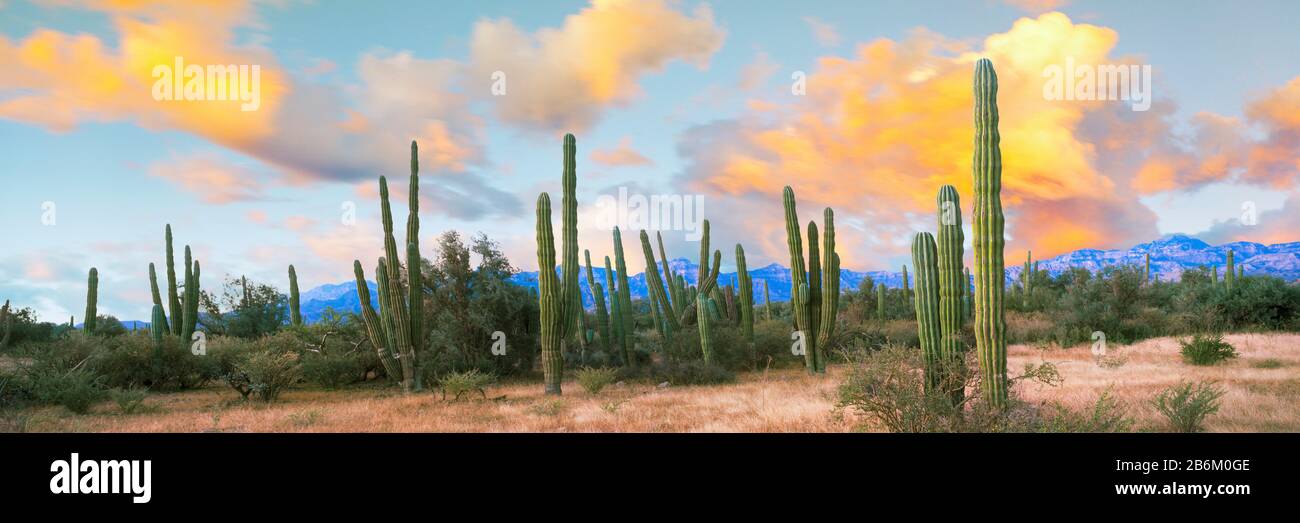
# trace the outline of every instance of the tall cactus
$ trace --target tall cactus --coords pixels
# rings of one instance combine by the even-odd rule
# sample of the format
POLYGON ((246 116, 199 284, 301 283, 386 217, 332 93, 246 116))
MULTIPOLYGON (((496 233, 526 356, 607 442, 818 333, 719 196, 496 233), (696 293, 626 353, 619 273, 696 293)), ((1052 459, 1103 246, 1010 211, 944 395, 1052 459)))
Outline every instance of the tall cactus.
POLYGON ((876 293, 877 319, 881 321, 885 321, 885 310, 886 288, 883 282, 876 286, 876 293))
POLYGON ((709 299, 705 294, 701 293, 696 296, 697 303, 696 307, 697 311, 696 315, 702 353, 705 364, 712 364, 713 360, 713 351, 711 331, 712 314, 707 311, 710 307, 709 299))
MULTIPOLYGON (((651 303, 652 317, 658 318, 662 322, 661 333, 667 338, 680 329, 680 325, 669 301, 669 295, 661 278, 647 232, 643 229, 640 233, 640 240, 646 265, 644 275, 651 303), (661 315, 660 311, 661 307, 663 311, 661 315)), ((671 276, 665 260, 664 274, 671 276)))
POLYGON ((1234 256, 1234 252, 1230 249, 1227 253, 1226 268, 1224 275, 1225 284, 1228 291, 1232 291, 1235 287, 1236 271, 1234 256))
MULTIPOLYGON (((938 210, 938 233, 936 249, 937 260, 938 296, 940 338, 939 355, 949 361, 960 361, 964 352, 961 339, 961 330, 963 319, 963 300, 966 284, 963 278, 964 237, 962 227, 960 200, 956 187, 945 185, 940 188, 937 198, 938 210)), ((920 269, 917 265, 918 293, 920 285, 920 269)), ((916 262, 914 245, 914 267, 916 262)))
MULTIPOLYGON (((566 134, 563 143, 562 205, 561 276, 556 276, 556 256, 551 219, 551 204, 549 195, 543 191, 538 197, 536 219, 539 271, 539 302, 541 313, 541 346, 546 394, 560 395, 563 370, 563 344, 574 324, 571 320, 576 296, 580 291, 578 284, 576 175, 576 141, 572 134, 566 134)), ((622 260, 621 245, 616 240, 616 255, 622 260)))
MULTIPOLYGON (((376 351, 387 376, 400 380, 401 372, 400 367, 389 348, 390 347, 387 336, 387 331, 384 327, 372 304, 369 290, 360 261, 354 261, 354 274, 363 321, 372 346, 376 351)), ((377 279, 381 279, 377 274, 377 279)))
POLYGON ((632 353, 632 342, 634 333, 633 312, 627 268, 621 236, 621 232, 618 227, 614 227, 612 235, 615 258, 615 266, 617 273, 619 309, 622 335, 620 339, 620 351, 625 365, 634 366, 635 362, 632 353))
POLYGON ((291 319, 291 324, 299 326, 303 324, 300 308, 300 296, 296 272, 293 265, 289 265, 288 269, 289 279, 289 291, 290 289, 289 303, 291 319))
POLYGON ((92 267, 89 271, 88 278, 88 283, 86 304, 83 329, 86 334, 93 334, 97 325, 97 302, 98 272, 96 268, 92 267))
POLYGON ((983 393, 986 401, 995 408, 1002 409, 1007 405, 1007 384, 1004 293, 1004 219, 1000 197, 1001 185, 1001 161, 997 103, 997 77, 991 62, 987 59, 980 59, 975 66, 973 85, 975 133, 974 137, 973 174, 975 194, 973 216, 973 246, 975 258, 975 336, 983 382, 983 393))
POLYGON ((198 260, 193 260, 191 268, 187 273, 187 278, 184 288, 185 292, 183 304, 183 322, 182 337, 187 343, 193 340, 193 335, 198 325, 198 311, 201 294, 201 286, 200 282, 201 268, 198 260))
POLYGON ((1150 254, 1146 253, 1144 256, 1143 284, 1145 285, 1150 282, 1150 254))
POLYGON ((584 250, 584 257, 586 264, 586 275, 589 289, 592 295, 597 321, 597 330, 602 344, 606 351, 612 349, 613 343, 611 339, 610 322, 604 289, 595 279, 589 250, 584 250))
POLYGON ((968 266, 963 269, 962 283, 963 303, 963 323, 972 320, 974 313, 973 311, 974 301, 972 294, 972 277, 968 266))
POLYGON ((661 233, 657 231, 656 237, 659 254, 662 264, 662 270, 664 279, 664 283, 667 287, 668 295, 670 299, 671 311, 670 315, 680 315, 685 305, 683 302, 682 289, 676 283, 676 278, 671 269, 670 264, 665 251, 661 233))
POLYGON ((783 191, 788 250, 791 256, 791 303, 795 321, 795 329, 803 333, 805 345, 805 365, 810 372, 820 373, 825 371, 825 363, 818 343, 824 344, 831 336, 837 311, 839 260, 834 250, 833 211, 827 207, 824 212, 825 227, 827 231, 824 253, 818 251, 815 222, 809 222, 809 253, 806 272, 800 226, 793 190, 787 186, 783 191), (819 265, 823 256, 826 262, 824 267, 819 265), (827 276, 823 281, 823 272, 827 276))
POLYGON ((902 280, 902 289, 904 293, 904 298, 909 298, 910 296, 909 273, 906 265, 904 265, 901 270, 902 280))
MULTIPOLYGON (((149 263, 149 275, 153 304, 161 306, 162 301, 154 263, 149 263)), ((165 314, 163 315, 162 321, 150 326, 151 331, 165 331, 170 332, 165 314)))
POLYGON ((166 325, 165 314, 161 304, 154 304, 152 310, 152 316, 150 328, 150 334, 155 346, 155 351, 160 351, 163 342, 165 329, 160 327, 166 325))
POLYGON ((1023 281, 1023 289, 1026 295, 1031 292, 1032 278, 1032 251, 1027 251, 1027 254, 1022 271, 1023 281))
POLYGON ((941 371, 946 365, 947 360, 943 354, 942 344, 940 309, 940 288, 937 251, 934 238, 930 233, 922 232, 914 235, 911 246, 913 266, 915 270, 915 282, 914 305, 917 321, 918 336, 925 363, 925 385, 927 392, 938 392, 944 376, 941 371))
POLYGON ((617 346, 621 350, 623 334, 622 308, 610 259, 607 255, 604 259, 605 269, 605 276, 606 286, 608 290, 611 319, 610 324, 610 330, 612 343, 608 350, 613 351, 617 346))
POLYGON ((765 318, 768 322, 772 320, 771 307, 768 283, 765 278, 763 282, 764 310, 765 314, 765 318))
MULTIPOLYGON (((425 337, 424 322, 424 290, 422 274, 422 258, 419 247, 419 175, 418 146, 416 141, 412 140, 410 151, 410 171, 408 189, 408 215, 406 233, 407 275, 407 296, 411 351, 413 355, 423 353, 425 337)), ((421 385, 417 374, 417 386, 421 385)), ((412 361, 413 368, 416 363, 412 361)))
POLYGON ((413 140, 411 148, 411 169, 408 206, 407 237, 405 242, 407 287, 402 286, 402 268, 393 231, 394 227, 386 177, 380 176, 379 181, 384 254, 376 268, 379 308, 378 315, 368 314, 370 299, 369 292, 359 260, 354 261, 354 271, 357 281, 358 298, 363 304, 363 319, 366 323, 367 332, 378 353, 390 378, 399 381, 404 391, 413 392, 422 388, 416 358, 424 339, 422 324, 423 312, 423 287, 421 273, 422 259, 419 251, 418 234, 419 227, 418 208, 418 147, 413 140))
POLYGON ((739 292, 738 303, 738 313, 740 325, 745 340, 749 344, 754 364, 758 363, 754 345, 754 320, 752 282, 748 273, 744 249, 739 242, 736 246, 736 261, 739 292))
POLYGON ((171 320, 170 328, 172 335, 181 336, 183 314, 178 289, 178 284, 173 252, 173 238, 171 226, 167 224, 165 228, 165 262, 167 270, 168 302, 168 309, 171 320))

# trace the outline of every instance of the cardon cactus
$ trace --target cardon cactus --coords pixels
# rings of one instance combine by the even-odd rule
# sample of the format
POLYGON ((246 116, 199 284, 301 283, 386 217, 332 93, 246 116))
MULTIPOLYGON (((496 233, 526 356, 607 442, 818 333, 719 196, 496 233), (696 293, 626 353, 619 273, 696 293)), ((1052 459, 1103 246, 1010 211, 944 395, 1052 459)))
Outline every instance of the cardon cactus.
POLYGON ((768 322, 772 320, 771 309, 770 297, 768 284, 766 278, 763 282, 764 310, 765 314, 765 318, 768 322))
POLYGON ((1032 278, 1032 251, 1027 251, 1026 260, 1022 269, 1022 283, 1025 294, 1029 294, 1031 292, 1032 278))
POLYGON ((88 286, 83 329, 86 333, 91 334, 95 331, 97 324, 97 300, 98 272, 96 268, 92 267, 89 271, 88 278, 88 286))
POLYGON ((411 147, 407 232, 405 246, 408 287, 402 285, 402 266, 393 232, 394 227, 386 177, 380 176, 379 182, 384 251, 376 271, 379 307, 378 315, 366 313, 368 308, 371 312, 369 292, 359 260, 354 261, 354 271, 357 281, 358 298, 363 304, 363 319, 367 324, 367 333, 378 352, 389 377, 400 382, 405 392, 413 392, 421 388, 416 358, 425 338, 422 325, 423 311, 423 286, 420 271, 422 260, 418 245, 418 147, 413 140, 411 147))
POLYGON ((934 238, 930 233, 923 232, 914 235, 911 246, 913 266, 915 270, 914 306, 916 315, 919 342, 925 362, 925 384, 927 392, 937 392, 943 378, 941 371, 945 364, 945 359, 941 345, 942 341, 940 321, 940 288, 937 251, 934 238))
MULTIPOLYGON (((962 327, 964 289, 966 284, 963 280, 963 248, 964 236, 962 226, 960 199, 955 187, 947 184, 940 188, 937 198, 938 210, 938 233, 936 245, 937 261, 940 340, 939 352, 941 356, 950 360, 960 358, 963 351, 960 332, 962 327)), ((918 266, 917 275, 919 290, 920 270, 918 266)))
POLYGON ((1144 284, 1149 283, 1150 281, 1150 254, 1146 253, 1144 256, 1144 263, 1143 280, 1144 284))
POLYGON ((707 312, 710 308, 710 299, 701 293, 696 296, 697 323, 704 362, 710 365, 713 361, 713 350, 711 332, 711 325, 713 314, 707 312))
POLYGON ((998 126, 997 93, 997 77, 989 59, 980 59, 975 66, 973 86, 975 128, 973 162, 974 202, 972 235, 975 263, 975 317, 974 330, 983 383, 982 389, 986 401, 995 408, 1004 409, 1007 403, 1007 384, 1004 294, 1004 217, 1000 199, 1001 183, 1001 161, 998 126))
POLYGON ((612 234, 615 257, 615 266, 618 285, 619 317, 621 331, 623 334, 620 339, 620 350, 625 365, 634 366, 635 362, 632 353, 632 341, 634 332, 633 317, 634 310, 632 304, 627 266, 625 259, 621 232, 618 227, 614 227, 612 234))
POLYGON ((152 311, 152 316, 150 328, 150 334, 157 350, 161 349, 166 328, 159 328, 166 323, 164 310, 161 304, 154 304, 152 311))
MULTIPOLYGON (((155 265, 151 262, 149 265, 149 276, 151 287, 151 293, 154 305, 162 305, 162 301, 156 274, 155 265)), ((165 331, 170 332, 165 313, 160 322, 152 323, 150 327, 151 331, 165 331)))
MULTIPOLYGON (((563 141, 562 208, 562 233, 561 246, 563 259, 560 278, 556 274, 556 255, 551 219, 551 203, 548 193, 540 193, 537 203, 536 227, 539 273, 539 299, 541 323, 541 348, 546 394, 561 395, 564 342, 574 325, 571 308, 577 303, 574 298, 579 292, 578 277, 577 236, 576 165, 576 141, 572 134, 566 134, 563 141)), ((621 242, 616 241, 616 254, 621 259, 621 242)), ((629 352, 625 348, 625 358, 629 352)))
POLYGON ((610 311, 611 318, 610 323, 611 338, 612 342, 608 350, 612 351, 617 347, 621 347, 623 336, 622 309, 610 259, 607 255, 604 259, 606 288, 608 288, 610 311))
MULTIPOLYGON (((192 340, 198 324, 198 309, 201 296, 200 289, 200 277, 201 269, 198 260, 193 260, 191 268, 186 271, 187 276, 184 288, 184 300, 182 306, 183 310, 182 339, 188 341, 192 340)), ((189 250, 186 246, 187 260, 189 259, 189 250)))
POLYGON ((584 257, 586 264, 586 274, 589 288, 591 292, 596 313, 597 329, 601 342, 606 351, 612 350, 613 343, 611 339, 610 322, 604 289, 595 279, 589 250, 584 250, 584 257))
MULTIPOLYGON (((652 317, 657 318, 661 325, 660 329, 665 338, 669 337, 681 327, 671 306, 669 295, 661 278, 647 232, 643 229, 640 233, 640 240, 646 265, 644 275, 651 303, 652 317), (661 307, 663 311, 661 315, 660 311, 661 307)), ((666 277, 672 277, 666 262, 663 271, 666 277)))
MULTIPOLYGON (((395 378, 401 375, 401 369, 393 354, 389 349, 388 332, 372 304, 369 290, 360 261, 354 261, 354 273, 363 322, 372 346, 376 351, 387 376, 395 378)), ((378 274, 376 279, 383 280, 378 274)), ((381 269, 384 264, 380 264, 381 269)))
POLYGON ((300 296, 296 272, 293 265, 289 265, 288 269, 289 279, 289 288, 290 292, 289 299, 289 303, 291 319, 291 324, 296 325, 301 325, 303 324, 300 308, 300 296))
POLYGON ((1224 279, 1227 290, 1230 291, 1234 290, 1236 275, 1236 270, 1234 256, 1234 252, 1230 249, 1227 253, 1226 264, 1226 269, 1224 275, 1224 279))
POLYGON ((876 293, 877 319, 881 321, 885 321, 885 310, 886 288, 883 282, 876 286, 876 293))
POLYGON ((182 329, 182 319, 183 315, 179 293, 173 253, 173 238, 171 226, 167 224, 165 228, 165 261, 167 270, 168 302, 168 309, 171 320, 170 329, 173 335, 180 336, 182 329))
POLYGON ((744 249, 741 244, 736 244, 736 261, 739 292, 738 305, 739 322, 746 342, 753 346, 754 338, 754 332, 753 327, 754 323, 752 282, 748 273, 744 249))
POLYGON ((802 332, 805 345, 805 363, 809 372, 825 372, 824 356, 819 352, 832 335, 838 302, 839 258, 835 251, 835 240, 833 212, 829 207, 824 210, 824 247, 820 253, 817 244, 817 230, 815 222, 809 222, 809 254, 806 267, 803 252, 803 243, 793 190, 787 186, 783 193, 788 248, 791 256, 791 303, 795 321, 795 329, 802 332))
POLYGON ((906 298, 910 297, 909 272, 906 265, 904 265, 901 270, 902 280, 902 289, 904 293, 904 297, 906 298))
POLYGON ((661 232, 656 232, 656 237, 659 254, 661 260, 664 283, 667 287, 668 296, 671 301, 671 315, 680 315, 685 308, 684 299, 684 291, 677 283, 677 277, 672 271, 665 251, 661 232))

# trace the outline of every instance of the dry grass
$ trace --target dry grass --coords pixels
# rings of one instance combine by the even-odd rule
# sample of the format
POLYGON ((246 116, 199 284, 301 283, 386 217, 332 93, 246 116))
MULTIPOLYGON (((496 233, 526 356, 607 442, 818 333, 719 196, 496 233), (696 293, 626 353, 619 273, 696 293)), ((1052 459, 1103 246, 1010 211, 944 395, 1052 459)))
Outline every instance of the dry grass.
POLYGON ((1087 407, 1108 387, 1129 407, 1140 428, 1163 430, 1162 419, 1149 402, 1161 390, 1182 381, 1215 381, 1227 390, 1220 411, 1206 421, 1207 430, 1215 432, 1300 432, 1300 334, 1231 334, 1223 338, 1237 349, 1239 357, 1219 365, 1203 367, 1184 364, 1179 353, 1180 346, 1175 338, 1152 339, 1128 346, 1109 345, 1110 359, 1122 361, 1121 365, 1108 368, 1096 363, 1088 345, 1064 349, 1039 350, 1025 344, 1009 348, 1008 368, 1014 374, 1026 364, 1045 360, 1056 364, 1065 380, 1057 388, 1034 384, 1022 385, 1019 391, 1023 399, 1030 401, 1056 401, 1075 408, 1087 407))
MULTIPOLYGON (((595 395, 586 394, 574 381, 566 382, 563 398, 544 397, 538 383, 504 384, 490 388, 487 400, 440 401, 433 393, 405 396, 387 388, 363 387, 337 391, 290 390, 274 405, 239 403, 234 392, 216 386, 196 391, 151 395, 146 401, 147 413, 121 416, 111 401, 97 406, 89 415, 74 416, 60 407, 43 407, 22 412, 26 431, 192 432, 841 432, 851 430, 855 421, 833 414, 834 395, 843 369, 832 367, 826 376, 810 376, 798 369, 742 374, 737 383, 717 386, 659 388, 643 384, 614 385, 595 395)), ((1236 334, 1224 338, 1238 349, 1240 358, 1215 367, 1194 367, 1181 363, 1177 341, 1166 337, 1110 350, 1119 353, 1122 366, 1098 366, 1087 346, 1042 351, 1024 344, 1010 347, 1009 366, 1014 375, 1027 363, 1046 360, 1057 364, 1065 382, 1059 386, 1022 385, 1022 398, 1036 402, 1056 401, 1077 408, 1087 407, 1108 387, 1128 405, 1140 428, 1160 429, 1160 417, 1148 403, 1158 391, 1181 380, 1216 380, 1228 390, 1221 411, 1206 422, 1210 431, 1300 431, 1300 334, 1236 334)))

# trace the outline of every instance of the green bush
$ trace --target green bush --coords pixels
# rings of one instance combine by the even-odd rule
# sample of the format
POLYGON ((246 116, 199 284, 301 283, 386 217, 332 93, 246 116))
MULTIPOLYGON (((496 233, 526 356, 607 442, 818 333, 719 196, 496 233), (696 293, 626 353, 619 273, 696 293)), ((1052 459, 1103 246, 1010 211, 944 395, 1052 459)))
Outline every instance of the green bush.
POLYGON ((302 375, 306 381, 329 389, 334 389, 347 385, 364 381, 368 369, 362 356, 353 352, 340 354, 328 353, 324 354, 312 353, 305 354, 301 361, 302 375))
POLYGON ((618 375, 618 370, 610 367, 600 368, 585 367, 576 370, 574 374, 576 381, 590 394, 598 394, 607 386, 617 381, 618 375))
POLYGON ((1066 433, 1100 433, 1131 432, 1135 422, 1127 416, 1127 408, 1114 397, 1109 388, 1098 397, 1090 409, 1081 412, 1071 410, 1059 404, 1050 405, 1052 414, 1045 416, 1041 432, 1066 433))
POLYGON ((620 369, 619 378, 626 380, 637 380, 656 384, 666 382, 674 386, 709 385, 727 383, 735 381, 735 374, 731 371, 718 365, 707 365, 702 361, 679 361, 677 362, 662 362, 651 365, 645 365, 635 368, 624 367, 620 369))
POLYGON ((265 402, 275 401, 283 391, 299 380, 302 374, 298 355, 293 349, 294 342, 291 334, 282 333, 272 336, 265 336, 251 342, 229 339, 209 344, 209 354, 220 368, 221 378, 228 386, 240 393, 246 401, 251 395, 265 402))
POLYGON ((1166 419, 1171 429, 1176 432, 1191 433, 1203 431, 1203 421, 1218 411, 1221 399, 1227 392, 1211 382, 1182 382, 1160 392, 1153 401, 1154 406, 1166 419))
POLYGON ((466 371, 449 373, 439 378, 439 386, 444 400, 447 395, 452 395, 453 400, 459 400, 465 393, 478 392, 486 399, 486 387, 493 383, 497 379, 494 375, 482 372, 477 369, 473 369, 466 371))
POLYGON ((139 411, 143 408, 147 393, 145 388, 131 388, 127 389, 115 388, 109 391, 109 395, 119 408, 122 413, 128 415, 133 414, 139 411))
POLYGON ((81 368, 65 371, 48 367, 31 369, 27 377, 29 389, 32 395, 38 402, 62 405, 75 414, 84 414, 96 403, 104 399, 106 393, 102 385, 102 379, 87 369, 81 368))
POLYGON ((1196 334, 1189 340, 1179 340, 1183 360, 1189 364, 1205 366, 1212 365, 1237 357, 1235 348, 1222 340, 1222 335, 1218 334, 1208 335, 1196 334))

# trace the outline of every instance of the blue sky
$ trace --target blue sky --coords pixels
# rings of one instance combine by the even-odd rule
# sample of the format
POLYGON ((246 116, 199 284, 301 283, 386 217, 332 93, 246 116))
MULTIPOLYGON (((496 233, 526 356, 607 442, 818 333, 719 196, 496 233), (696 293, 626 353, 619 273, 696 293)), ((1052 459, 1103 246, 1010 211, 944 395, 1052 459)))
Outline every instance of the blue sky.
MULTIPOLYGON (((1295 164, 1256 162, 1267 153, 1295 159, 1298 69, 1291 49, 1300 8, 1293 2, 1222 3, 995 1, 964 2, 639 2, 466 2, 462 3, 340 2, 166 6, 147 2, 0 2, 0 55, 8 65, 0 74, 0 143, 5 143, 0 208, 9 246, 0 256, 0 295, 57 322, 83 309, 86 271, 96 265, 101 273, 100 312, 143 319, 149 310, 147 263, 162 263, 164 223, 202 259, 207 289, 229 274, 286 285, 285 266, 296 264, 303 288, 348 280, 353 257, 370 267, 378 254, 376 178, 382 174, 404 187, 408 139, 422 143, 423 245, 446 229, 485 233, 500 242, 517 267, 535 269, 532 206, 539 191, 559 191, 560 134, 578 135, 580 202, 627 187, 645 194, 702 195, 720 248, 744 242, 753 266, 782 261, 778 187, 794 186, 806 219, 824 204, 841 213, 845 266, 866 270, 904 265, 906 237, 925 224, 936 183, 964 183, 959 161, 970 151, 917 142, 934 130, 890 111, 918 104, 960 123, 970 109, 922 97, 966 73, 971 56, 989 53, 1000 66, 1042 44, 1050 64, 1069 52, 1109 62, 1152 64, 1155 106, 1145 114, 1102 103, 1067 106, 1006 97, 1033 91, 1034 72, 1001 67, 1008 176, 1025 176, 1008 182, 1009 257, 1031 248, 1042 257, 1075 248, 1125 247, 1170 232, 1197 234, 1211 240, 1294 241, 1295 164), (265 87, 285 87, 255 115, 194 116, 196 102, 141 101, 151 82, 134 68, 140 48, 163 57, 178 54, 262 65, 265 87), (1080 164, 1055 170, 1039 150, 1014 173, 1016 140, 1035 132, 1062 137, 1080 164), (875 131, 845 126, 855 115, 846 103, 872 86, 888 91, 904 69, 927 72, 915 91, 864 96, 875 131), (1263 220, 1254 230, 1234 227, 1244 201, 1253 203, 1263 220), (507 96, 486 94, 488 71, 507 72, 507 96), (811 78, 808 97, 791 97, 791 74, 798 70, 811 78), (357 204, 357 225, 339 224, 344 202, 357 204), (56 203, 57 223, 42 224, 42 202, 56 203), (1044 107, 1065 109, 1059 119, 1031 121, 1044 107), (1016 52, 996 47, 995 34, 1017 44, 1016 52), (800 139, 782 144, 774 129, 800 139), (811 161, 795 151, 826 151, 811 161), (840 149, 873 152, 861 159, 840 149), (127 89, 105 94, 97 84, 127 89)), ((587 227, 581 237, 596 259, 609 253, 608 231, 587 227)), ((697 253, 679 232, 664 235, 675 256, 697 253)))

